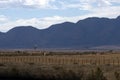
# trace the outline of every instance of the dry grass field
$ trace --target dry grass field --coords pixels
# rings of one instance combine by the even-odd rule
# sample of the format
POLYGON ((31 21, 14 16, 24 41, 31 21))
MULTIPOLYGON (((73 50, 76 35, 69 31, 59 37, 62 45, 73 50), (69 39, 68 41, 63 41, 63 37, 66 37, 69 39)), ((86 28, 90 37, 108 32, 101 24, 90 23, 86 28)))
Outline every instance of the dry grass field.
MULTIPOLYGON (((39 51, 1 51, 0 54, 0 78, 7 77, 3 75, 9 74, 13 73, 12 77, 19 75, 19 74, 25 77, 26 76, 32 76, 38 79, 39 80, 43 80, 41 79, 40 79, 42 74, 42 78, 44 78, 47 80, 46 76, 49 77, 48 80, 50 80, 50 76, 54 76, 52 78, 54 77, 54 79, 51 79, 52 80, 72 80, 72 78, 68 79, 62 79, 66 77, 62 75, 70 75, 74 77, 75 78, 73 75, 80 73, 79 76, 82 74, 84 74, 85 75, 81 77, 85 77, 90 75, 88 74, 91 73, 92 75, 92 70, 94 71, 99 67, 102 71, 104 76, 106 77, 106 80, 116 80, 120 80, 120 53, 119 51, 115 51, 97 52, 61 52, 57 52, 39 51), (60 79, 55 78, 56 76, 61 76, 64 77, 60 79), (70 74, 71 73, 73 74, 70 74)), ((90 79, 92 80, 105 80, 105 79, 90 79)), ((89 79, 85 79, 75 79, 78 80, 91 80, 89 79)))
POLYGON ((67 52, 66 53, 64 52, 59 53, 61 52, 1 52, 0 55, 0 63, 31 63, 46 64, 63 64, 70 65, 74 64, 81 65, 112 65, 116 66, 118 65, 119 67, 120 63, 120 56, 119 52, 112 52, 114 53, 110 52, 112 53, 104 52, 105 53, 101 52, 80 52, 82 53, 78 52, 69 52, 71 53, 67 52))

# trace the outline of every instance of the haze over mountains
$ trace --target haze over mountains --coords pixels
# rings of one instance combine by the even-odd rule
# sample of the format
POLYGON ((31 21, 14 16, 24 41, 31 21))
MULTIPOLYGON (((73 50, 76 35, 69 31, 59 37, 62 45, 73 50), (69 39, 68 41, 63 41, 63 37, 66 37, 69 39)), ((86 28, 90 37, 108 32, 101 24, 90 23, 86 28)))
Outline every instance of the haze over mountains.
POLYGON ((119 15, 116 19, 100 18, 95 17, 89 18, 82 20, 81 20, 76 23, 66 22, 59 24, 57 24, 53 25, 46 29, 40 30, 35 28, 31 26, 22 26, 16 27, 12 29, 5 33, 0 33, 0 48, 2 49, 7 48, 5 49, 28 48, 33 48, 36 44, 38 48, 85 48, 101 46, 112 46, 110 45, 119 46, 120 44, 120 17, 119 15))

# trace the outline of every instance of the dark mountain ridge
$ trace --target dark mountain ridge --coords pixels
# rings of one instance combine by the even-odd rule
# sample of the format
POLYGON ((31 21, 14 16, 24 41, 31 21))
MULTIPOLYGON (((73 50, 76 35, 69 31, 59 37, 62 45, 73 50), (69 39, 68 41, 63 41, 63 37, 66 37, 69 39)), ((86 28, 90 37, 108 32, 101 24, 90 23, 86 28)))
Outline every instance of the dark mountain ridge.
POLYGON ((5 33, 0 33, 0 48, 33 48, 35 44, 39 48, 84 48, 100 46, 108 45, 115 45, 119 46, 120 44, 120 17, 119 15, 116 19, 100 18, 95 17, 89 18, 83 19, 85 20, 80 20, 76 23, 69 22, 65 22, 60 24, 55 24, 46 29, 44 29, 40 30, 31 26, 22 26, 16 27, 12 29, 5 33))

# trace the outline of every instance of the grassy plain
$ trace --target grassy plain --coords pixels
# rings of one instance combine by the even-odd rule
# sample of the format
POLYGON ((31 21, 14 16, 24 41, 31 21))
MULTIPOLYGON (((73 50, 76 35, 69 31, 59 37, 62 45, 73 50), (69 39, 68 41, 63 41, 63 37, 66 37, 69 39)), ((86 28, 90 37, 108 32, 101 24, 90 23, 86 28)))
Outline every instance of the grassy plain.
POLYGON ((118 51, 105 51, 97 52, 93 51, 81 52, 72 52, 66 51, 68 52, 61 51, 63 52, 57 51, 53 52, 49 51, 20 51, 16 50, 18 51, 0 51, 0 79, 4 80, 4 79, 8 80, 12 79, 17 80, 30 79, 28 78, 35 80, 75 80, 120 80, 120 52, 118 51), (100 77, 102 79, 99 79, 99 75, 100 77), (102 78, 102 76, 105 77, 106 78, 102 78), (101 73, 102 74, 104 75, 101 76, 101 73), (97 71, 98 68, 98 73, 97 71), (96 77, 98 78, 95 78, 96 77))

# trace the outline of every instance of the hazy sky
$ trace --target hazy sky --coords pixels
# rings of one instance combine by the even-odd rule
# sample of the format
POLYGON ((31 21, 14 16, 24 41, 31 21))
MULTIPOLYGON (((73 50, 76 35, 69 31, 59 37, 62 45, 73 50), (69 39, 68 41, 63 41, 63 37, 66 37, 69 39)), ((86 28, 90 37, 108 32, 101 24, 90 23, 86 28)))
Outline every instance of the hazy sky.
POLYGON ((53 24, 59 23, 67 21, 73 22, 77 22, 78 20, 83 19, 89 17, 105 17, 114 18, 120 15, 120 0, 0 0, 0 31, 5 32, 12 28, 16 26, 25 26, 30 25, 40 29, 46 28, 53 24))

